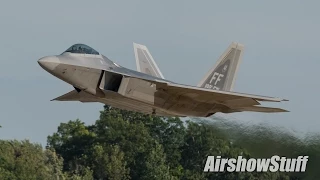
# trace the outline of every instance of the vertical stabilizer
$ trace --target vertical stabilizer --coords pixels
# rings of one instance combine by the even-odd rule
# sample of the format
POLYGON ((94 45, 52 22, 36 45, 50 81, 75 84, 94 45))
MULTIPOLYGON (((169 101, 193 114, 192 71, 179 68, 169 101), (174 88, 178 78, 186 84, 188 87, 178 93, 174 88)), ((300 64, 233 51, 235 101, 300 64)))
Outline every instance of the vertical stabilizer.
POLYGON ((154 60, 146 46, 140 44, 134 43, 133 42, 134 48, 135 58, 136 60, 137 70, 140 72, 147 74, 164 79, 164 77, 161 72, 154 60))
POLYGON ((209 70, 205 76, 199 83, 197 86, 199 87, 218 90, 228 91, 232 91, 236 77, 238 68, 241 61, 242 56, 244 48, 245 47, 241 44, 233 42, 228 48, 220 57, 213 68, 209 70))

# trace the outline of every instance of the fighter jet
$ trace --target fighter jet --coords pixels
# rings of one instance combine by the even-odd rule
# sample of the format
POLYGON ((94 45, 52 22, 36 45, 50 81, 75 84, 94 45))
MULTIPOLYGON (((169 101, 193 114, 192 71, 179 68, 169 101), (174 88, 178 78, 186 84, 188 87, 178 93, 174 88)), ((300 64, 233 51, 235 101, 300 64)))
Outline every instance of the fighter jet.
POLYGON ((165 79, 146 46, 134 43, 134 50, 138 72, 121 66, 87 45, 81 44, 76 44, 72 46, 60 55, 48 56, 42 58, 38 60, 39 65, 49 73, 73 86, 74 90, 52 100, 63 101, 98 102, 122 109, 161 116, 171 117, 169 116, 183 117, 187 116, 198 117, 208 117, 218 112, 225 113, 230 113, 246 111, 261 112, 288 112, 284 109, 259 106, 259 101, 274 102, 286 101, 285 99, 232 92, 236 75, 242 56, 244 46, 238 43, 233 42, 218 60, 214 67, 210 69, 203 79, 199 82, 198 86, 193 86, 176 83, 165 79))

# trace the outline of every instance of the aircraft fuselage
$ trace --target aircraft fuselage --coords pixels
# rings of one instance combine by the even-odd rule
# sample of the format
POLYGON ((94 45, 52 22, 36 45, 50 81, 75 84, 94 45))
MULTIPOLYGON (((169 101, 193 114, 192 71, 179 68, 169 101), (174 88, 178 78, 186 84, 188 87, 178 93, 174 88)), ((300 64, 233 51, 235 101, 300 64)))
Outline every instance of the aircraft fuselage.
MULTIPOLYGON (((74 54, 67 52, 65 52, 60 55, 54 56, 49 56, 42 58, 38 61, 40 66, 53 75, 75 87, 78 90, 85 92, 89 96, 92 101, 88 102, 99 102, 123 109, 136 111, 146 113, 152 113, 160 115, 173 114, 180 116, 186 116, 186 110, 191 107, 188 107, 182 104, 170 109, 170 107, 165 107, 165 101, 175 101, 162 92, 158 91, 148 80, 158 80, 164 82, 172 82, 167 80, 155 77, 128 69, 120 66, 102 55, 80 54, 74 54), (125 77, 135 77, 140 79, 127 78, 125 77)), ((197 114, 204 115, 200 113, 206 113, 197 110, 197 114)), ((185 99, 186 103, 189 100, 185 99)), ((194 115, 194 111, 193 113, 189 115, 194 115)))
POLYGON ((268 101, 275 102, 286 101, 283 99, 246 94, 220 90, 221 89, 232 89, 236 71, 239 63, 243 46, 236 43, 232 43, 222 57, 218 60, 219 66, 209 71, 198 87, 180 84, 165 80, 147 49, 143 46, 144 49, 137 49, 136 56, 140 57, 138 69, 140 72, 128 69, 117 64, 88 46, 83 44, 76 44, 72 46, 60 55, 52 56, 41 58, 38 62, 40 66, 53 75, 73 86, 76 89, 53 100, 66 101, 95 102, 99 102, 123 109, 165 116, 186 116, 207 117, 217 112, 229 113, 245 111, 264 112, 285 112, 287 111, 279 108, 260 107, 259 101, 268 101))

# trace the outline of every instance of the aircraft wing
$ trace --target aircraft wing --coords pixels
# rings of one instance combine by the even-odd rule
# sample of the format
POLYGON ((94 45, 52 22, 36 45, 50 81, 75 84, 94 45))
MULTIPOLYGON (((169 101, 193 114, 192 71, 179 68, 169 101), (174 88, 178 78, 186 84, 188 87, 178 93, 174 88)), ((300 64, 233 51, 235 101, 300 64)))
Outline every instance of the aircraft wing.
POLYGON ((254 95, 242 93, 233 92, 225 91, 221 91, 208 89, 190 86, 186 85, 182 85, 178 84, 168 83, 167 88, 170 92, 179 91, 183 94, 194 93, 198 95, 196 96, 200 96, 202 95, 212 97, 218 101, 225 102, 223 101, 228 101, 237 99, 241 99, 248 98, 253 99, 259 101, 280 102, 283 101, 288 101, 288 100, 275 97, 262 96, 258 95, 254 95))
POLYGON ((210 106, 210 105, 214 106, 215 104, 222 105, 225 109, 225 113, 238 112, 244 111, 263 112, 289 112, 286 110, 278 108, 267 107, 257 106, 260 105, 259 101, 274 102, 288 101, 288 100, 280 98, 263 96, 247 94, 234 92, 214 90, 191 86, 172 83, 161 81, 156 81, 151 82, 156 84, 157 89, 166 93, 173 98, 173 97, 183 99, 183 97, 187 98, 190 103, 197 103, 197 102, 206 104, 210 106))

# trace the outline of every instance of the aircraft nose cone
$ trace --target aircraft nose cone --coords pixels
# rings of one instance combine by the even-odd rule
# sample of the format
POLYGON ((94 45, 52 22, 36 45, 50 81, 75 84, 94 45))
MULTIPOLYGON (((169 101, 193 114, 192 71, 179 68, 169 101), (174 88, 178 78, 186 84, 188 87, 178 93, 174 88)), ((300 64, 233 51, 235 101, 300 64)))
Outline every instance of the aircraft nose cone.
POLYGON ((56 67, 57 66, 59 65, 60 61, 58 57, 54 56, 46 56, 48 57, 44 57, 38 60, 39 65, 44 69, 50 72, 52 72, 56 67))

